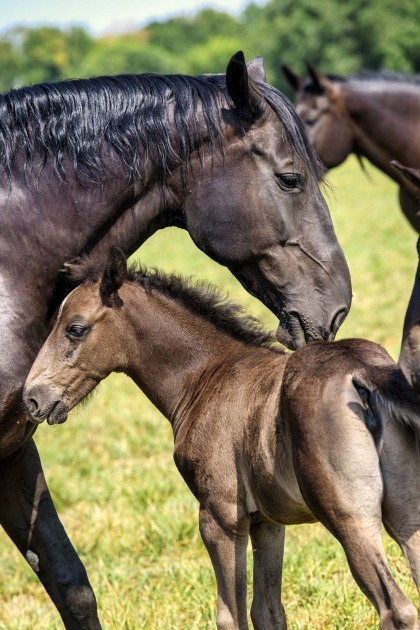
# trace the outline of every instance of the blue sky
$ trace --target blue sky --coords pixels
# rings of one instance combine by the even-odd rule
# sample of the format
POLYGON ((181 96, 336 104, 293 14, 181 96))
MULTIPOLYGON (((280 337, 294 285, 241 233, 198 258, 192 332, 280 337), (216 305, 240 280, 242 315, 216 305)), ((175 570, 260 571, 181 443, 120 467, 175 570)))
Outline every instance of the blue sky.
POLYGON ((120 0, 119 2, 107 0, 0 0, 0 28, 1 32, 12 26, 21 25, 30 26, 42 24, 51 24, 65 26, 72 24, 77 24, 85 26, 94 34, 98 34, 112 30, 126 30, 145 23, 155 18, 160 19, 182 13, 191 13, 205 6, 210 6, 237 13, 249 2, 245 0, 210 0, 206 1, 188 0, 120 0))

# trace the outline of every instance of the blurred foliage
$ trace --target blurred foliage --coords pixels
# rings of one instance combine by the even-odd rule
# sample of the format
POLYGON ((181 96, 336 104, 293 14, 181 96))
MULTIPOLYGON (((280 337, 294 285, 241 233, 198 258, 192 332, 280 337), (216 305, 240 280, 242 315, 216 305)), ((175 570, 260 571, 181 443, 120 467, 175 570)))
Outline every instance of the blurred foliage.
POLYGON ((191 16, 185 15, 158 22, 125 34, 111 34, 94 38, 81 27, 62 29, 54 27, 16 28, 0 35, 0 90, 22 85, 74 77, 86 77, 104 74, 153 72, 158 73, 188 73, 223 72, 231 55, 241 48, 248 59, 256 55, 264 55, 269 81, 287 93, 288 89, 281 72, 281 64, 286 63, 299 72, 304 72, 303 60, 308 59, 326 73, 351 74, 363 68, 376 69, 385 68, 413 73, 420 72, 420 0, 277 0, 272 0, 264 5, 249 4, 239 16, 235 17, 224 12, 206 8, 191 16))

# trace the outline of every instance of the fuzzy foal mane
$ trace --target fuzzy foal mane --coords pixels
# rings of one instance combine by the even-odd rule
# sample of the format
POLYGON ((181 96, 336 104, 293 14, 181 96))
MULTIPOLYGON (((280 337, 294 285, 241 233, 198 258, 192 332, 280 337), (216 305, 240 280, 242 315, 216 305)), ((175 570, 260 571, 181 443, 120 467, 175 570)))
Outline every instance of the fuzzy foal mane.
MULTIPOLYGON (((64 181, 67 169, 72 167, 78 180, 100 183, 109 167, 104 162, 103 155, 115 155, 134 182, 141 177, 145 157, 151 159, 157 171, 159 181, 163 187, 169 172, 169 161, 175 161, 187 168, 191 154, 201 142, 196 106, 200 103, 212 151, 223 150, 225 142, 222 107, 234 106, 227 92, 225 75, 205 75, 199 76, 142 74, 98 77, 35 85, 13 90, 0 96, 0 167, 11 177, 15 160, 18 154, 23 157, 21 167, 27 177, 38 177, 48 159, 52 159, 55 174, 64 181)), ((302 123, 288 100, 274 88, 266 84, 257 84, 260 93, 279 118, 292 149, 305 163, 310 173, 321 180, 324 172, 306 136, 302 123)))
MULTIPOLYGON (((131 265, 128 269, 126 281, 143 287, 145 291, 151 293, 155 292, 178 303, 194 314, 210 322, 219 330, 248 345, 267 348, 278 353, 285 353, 284 349, 279 345, 274 334, 266 330, 258 319, 247 313, 244 307, 230 300, 213 285, 207 282, 201 281, 193 277, 185 278, 177 274, 167 274, 155 268, 149 269, 142 265, 131 265)), ((105 265, 103 260, 86 257, 78 259, 67 268, 67 277, 74 285, 96 283, 101 279, 105 265)))

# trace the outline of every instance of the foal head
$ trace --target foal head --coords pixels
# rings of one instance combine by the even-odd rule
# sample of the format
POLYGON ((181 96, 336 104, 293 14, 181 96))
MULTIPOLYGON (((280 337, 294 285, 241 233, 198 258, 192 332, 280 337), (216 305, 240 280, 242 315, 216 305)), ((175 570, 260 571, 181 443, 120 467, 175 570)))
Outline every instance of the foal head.
POLYGON ((23 394, 23 402, 32 422, 40 423, 47 419, 49 424, 59 424, 65 422, 69 411, 91 392, 97 384, 112 372, 124 367, 126 352, 124 344, 123 323, 119 315, 123 303, 118 292, 126 278, 127 270, 125 255, 116 248, 111 248, 108 261, 100 281, 82 284, 72 291, 64 301, 59 311, 56 322, 46 344, 42 348, 28 378, 23 394))

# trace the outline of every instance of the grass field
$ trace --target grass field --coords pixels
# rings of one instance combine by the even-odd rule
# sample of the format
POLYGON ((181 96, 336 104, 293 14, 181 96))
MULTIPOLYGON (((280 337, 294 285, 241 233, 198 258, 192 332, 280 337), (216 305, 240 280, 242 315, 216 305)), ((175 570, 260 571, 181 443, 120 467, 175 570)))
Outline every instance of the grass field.
MULTIPOLYGON (((197 505, 172 462, 172 435, 168 424, 126 377, 113 375, 103 383, 89 407, 73 412, 65 425, 54 427, 42 425, 35 436, 58 513, 86 568, 97 597, 103 627, 108 630, 202 630, 215 627, 215 579, 197 528, 197 505)), ((416 268, 415 237, 398 208, 396 187, 385 176, 370 167, 368 179, 353 159, 330 175, 335 192, 327 194, 338 237, 348 259, 353 281, 354 297, 352 310, 339 335, 367 337, 384 345, 397 359, 403 319, 416 268)), ((283 596, 291 629, 343 629, 368 630, 377 626, 377 615, 352 580, 340 545, 319 525, 289 527, 286 537, 283 596)), ((29 567, 4 533, 0 531, 0 630, 61 630, 61 620, 29 567)), ((256 301, 244 292, 228 271, 214 264, 194 247, 186 234, 173 228, 153 236, 137 255, 143 262, 205 278, 226 289, 272 327, 276 320, 256 301)), ((397 580, 407 595, 419 604, 407 568, 396 545, 386 537, 387 551, 397 580)))

